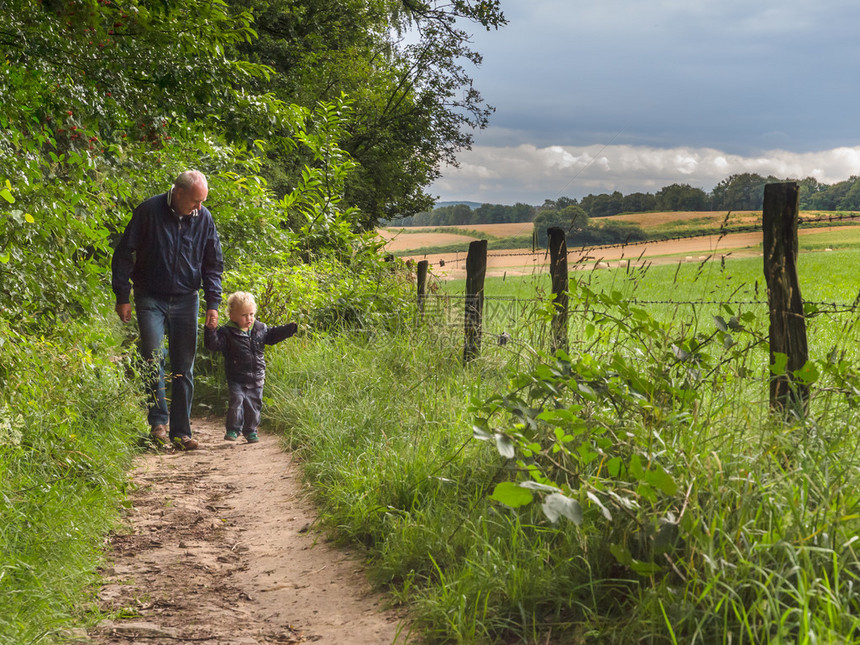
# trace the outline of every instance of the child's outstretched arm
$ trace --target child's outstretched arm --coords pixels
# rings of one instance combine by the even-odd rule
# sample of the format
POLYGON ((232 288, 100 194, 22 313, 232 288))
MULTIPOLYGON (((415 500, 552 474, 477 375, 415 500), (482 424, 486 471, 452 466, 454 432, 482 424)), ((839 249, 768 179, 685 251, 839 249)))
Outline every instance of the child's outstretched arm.
POLYGON ((285 325, 272 327, 267 329, 264 343, 267 345, 273 345, 294 335, 297 333, 297 323, 292 322, 285 325))

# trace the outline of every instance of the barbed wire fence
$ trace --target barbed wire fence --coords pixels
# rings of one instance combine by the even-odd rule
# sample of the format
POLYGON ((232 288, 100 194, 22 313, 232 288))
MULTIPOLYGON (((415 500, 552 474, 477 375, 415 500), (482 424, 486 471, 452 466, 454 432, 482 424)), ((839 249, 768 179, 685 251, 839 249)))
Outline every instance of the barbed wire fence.
MULTIPOLYGON (((566 259, 573 257, 576 269, 587 263, 596 269, 613 266, 598 257, 600 251, 611 250, 622 255, 617 266, 625 266, 629 270, 650 264, 644 256, 647 246, 666 241, 712 238, 714 242, 706 256, 697 259, 702 266, 717 256, 723 261, 732 252, 720 253, 716 248, 726 236, 742 233, 761 232, 767 290, 759 297, 757 283, 755 298, 736 298, 737 289, 730 298, 672 299, 627 298, 625 303, 640 307, 690 308, 692 317, 698 318, 702 309, 713 308, 713 316, 727 308, 763 308, 770 318, 770 343, 772 356, 785 349, 793 369, 798 369, 807 361, 806 321, 822 316, 851 317, 860 307, 860 292, 852 302, 801 300, 799 285, 789 286, 782 295, 778 293, 789 278, 796 280, 797 231, 801 228, 821 227, 860 220, 860 213, 836 214, 803 218, 798 217, 796 184, 770 184, 765 190, 766 200, 771 202, 770 216, 765 208, 762 223, 729 227, 724 224, 718 231, 700 232, 663 238, 567 249, 564 232, 560 230, 563 249, 560 256, 557 248, 554 256, 566 259), (635 258, 623 258, 623 253, 641 247, 643 251, 635 258)), ((557 291, 544 297, 520 298, 509 296, 488 296, 483 293, 483 281, 488 259, 509 257, 531 257, 545 266, 553 254, 551 228, 548 248, 534 251, 486 252, 487 241, 483 241, 482 257, 477 262, 480 286, 468 286, 465 294, 429 294, 419 280, 418 291, 419 308, 422 317, 431 317, 452 331, 461 325, 469 343, 476 337, 500 343, 519 342, 540 346, 558 345, 551 336, 552 322, 559 313, 559 295, 557 291), (512 332, 522 334, 526 328, 531 332, 530 337, 515 337, 512 332)), ((789 381, 772 390, 771 404, 778 407, 797 393, 797 386, 789 381)), ((457 254, 456 263, 473 261, 474 241, 462 258, 457 254)), ((471 352, 464 352, 464 360, 469 361, 471 352)), ((568 330, 566 323, 563 332, 567 341, 568 330)), ((577 314, 575 307, 564 314, 577 314)), ((551 278, 555 267, 549 266, 551 278)))

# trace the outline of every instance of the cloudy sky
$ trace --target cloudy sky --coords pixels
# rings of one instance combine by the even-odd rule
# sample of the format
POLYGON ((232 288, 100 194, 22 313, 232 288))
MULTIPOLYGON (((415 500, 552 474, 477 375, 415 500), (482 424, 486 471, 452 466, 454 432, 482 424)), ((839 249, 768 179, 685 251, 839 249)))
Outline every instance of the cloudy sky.
POLYGON ((675 182, 711 190, 716 183, 734 173, 749 172, 786 178, 813 177, 830 184, 860 173, 860 3, 855 0, 527 0, 501 0, 509 24, 498 31, 474 33, 474 46, 485 58, 482 66, 472 71, 476 87, 496 110, 487 129, 476 132, 473 150, 459 153, 460 168, 447 167, 430 191, 441 200, 536 204, 562 196, 579 198, 590 193, 656 191, 675 182))

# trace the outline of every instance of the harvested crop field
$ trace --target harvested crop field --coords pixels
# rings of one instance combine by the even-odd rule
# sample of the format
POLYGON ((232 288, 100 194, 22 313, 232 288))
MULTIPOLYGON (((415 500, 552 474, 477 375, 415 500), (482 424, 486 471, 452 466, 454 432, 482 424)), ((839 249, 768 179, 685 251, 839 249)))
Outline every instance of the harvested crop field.
POLYGON ((676 222, 680 223, 692 221, 708 221, 718 226, 725 220, 728 214, 730 224, 734 226, 755 223, 761 221, 761 211, 733 211, 729 213, 725 211, 690 211, 686 212, 658 212, 636 213, 618 215, 591 221, 620 221, 632 223, 642 226, 659 226, 676 222))
MULTIPOLYGON (((658 264, 682 262, 700 262, 710 259, 719 260, 724 257, 741 257, 761 254, 762 235, 760 231, 723 235, 712 235, 673 240, 655 241, 626 245, 569 250, 568 261, 571 268, 608 268, 626 266, 628 262, 636 263, 647 262, 658 264)), ((536 271, 545 272, 549 262, 548 254, 544 251, 535 254, 529 248, 488 253, 487 276, 518 275, 528 275, 536 271)), ((465 264, 467 250, 465 246, 463 252, 414 255, 402 258, 417 261, 427 259, 430 263, 432 273, 443 279, 465 279, 465 264)), ((828 234, 855 227, 826 227, 828 228, 799 230, 799 235, 804 237, 828 234)))
POLYGON ((404 227, 390 227, 378 229, 379 234, 385 239, 391 239, 397 237, 439 234, 447 229, 454 229, 460 232, 454 234, 463 237, 468 237, 468 232, 474 232, 476 236, 485 235, 496 237, 509 237, 531 232, 534 225, 530 222, 517 222, 513 223, 478 224, 451 226, 404 227))
POLYGON ((413 249, 437 246, 446 246, 452 244, 462 244, 466 248, 469 242, 480 238, 451 233, 436 233, 432 232, 393 234, 386 230, 379 230, 380 236, 387 240, 385 247, 390 253, 397 253, 413 249))

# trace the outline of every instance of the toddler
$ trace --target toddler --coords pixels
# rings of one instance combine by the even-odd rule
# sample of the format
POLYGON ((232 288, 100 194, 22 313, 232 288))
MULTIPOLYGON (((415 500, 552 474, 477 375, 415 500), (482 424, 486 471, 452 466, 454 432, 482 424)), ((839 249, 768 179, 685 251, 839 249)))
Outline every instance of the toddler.
POLYGON ((264 345, 273 345, 295 334, 297 330, 297 323, 268 328, 264 323, 255 320, 256 312, 256 303, 252 294, 244 292, 237 292, 228 297, 227 312, 230 322, 220 327, 206 325, 204 333, 204 344, 207 349, 224 353, 225 365, 229 394, 229 405, 226 420, 225 440, 236 441, 241 433, 249 443, 256 443, 258 439, 257 428, 260 421, 265 373, 264 345))

